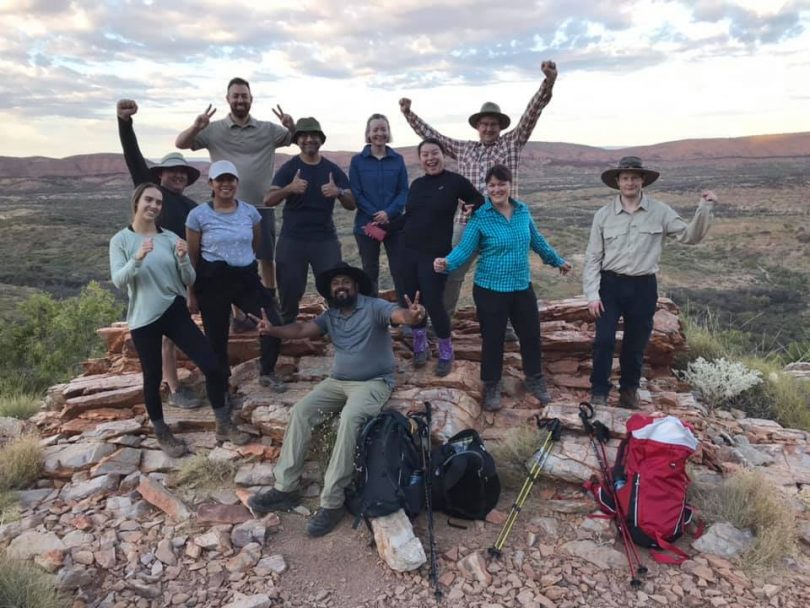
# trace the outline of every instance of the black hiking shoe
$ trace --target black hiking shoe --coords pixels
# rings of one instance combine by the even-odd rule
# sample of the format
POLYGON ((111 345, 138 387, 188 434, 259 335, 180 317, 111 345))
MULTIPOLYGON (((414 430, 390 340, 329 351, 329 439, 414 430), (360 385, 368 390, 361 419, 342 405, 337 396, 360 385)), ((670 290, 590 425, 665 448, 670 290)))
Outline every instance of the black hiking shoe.
POLYGON ((326 535, 333 530, 344 516, 346 512, 345 507, 340 507, 332 509, 321 507, 309 520, 307 524, 307 532, 310 537, 318 537, 326 535))
POLYGON ((275 511, 290 511, 300 503, 298 492, 293 491, 289 492, 283 492, 271 487, 271 489, 261 493, 256 494, 248 499, 248 506, 251 511, 255 513, 263 514, 275 511))
POLYGON ((608 401, 607 395, 592 394, 590 400, 590 405, 594 407, 600 406, 601 407, 607 406, 608 401))
POLYGON ((495 411, 500 410, 502 406, 501 401, 501 381, 497 381, 493 382, 484 382, 484 393, 482 406, 485 411, 495 411))
POLYGON ((259 384, 264 387, 267 387, 277 393, 284 393, 287 389, 285 382, 276 372, 268 372, 270 373, 259 375, 259 384))
POLYGON ((524 383, 527 390, 543 405, 549 404, 552 400, 550 395, 547 389, 544 377, 542 374, 537 374, 526 378, 524 383))
POLYGON ((168 402, 171 406, 182 409, 194 409, 202 406, 202 401, 189 387, 180 386, 177 390, 169 395, 168 402))
POLYGON ((621 388, 619 395, 619 406, 623 408, 632 409, 638 409, 639 405, 639 399, 637 389, 633 388, 621 388))
POLYGON ((217 441, 223 443, 228 441, 236 445, 246 445, 250 440, 250 435, 241 432, 231 420, 223 421, 217 420, 216 425, 216 432, 215 437, 217 441))

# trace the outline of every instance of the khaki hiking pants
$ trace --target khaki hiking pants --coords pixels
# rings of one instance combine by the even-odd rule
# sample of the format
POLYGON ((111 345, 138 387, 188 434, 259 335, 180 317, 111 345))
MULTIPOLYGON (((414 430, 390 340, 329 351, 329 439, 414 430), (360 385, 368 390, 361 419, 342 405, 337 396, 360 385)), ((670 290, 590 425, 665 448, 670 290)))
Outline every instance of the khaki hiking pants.
POLYGON ((321 501, 321 507, 332 509, 343 506, 345 501, 345 488, 350 484, 354 468, 354 455, 357 438, 365 422, 379 413, 393 390, 382 378, 366 381, 346 381, 328 378, 321 382, 308 394, 292 408, 279 459, 274 469, 275 488, 280 491, 289 492, 298 488, 313 428, 324 420, 325 414, 341 411, 336 440, 324 479, 321 501))

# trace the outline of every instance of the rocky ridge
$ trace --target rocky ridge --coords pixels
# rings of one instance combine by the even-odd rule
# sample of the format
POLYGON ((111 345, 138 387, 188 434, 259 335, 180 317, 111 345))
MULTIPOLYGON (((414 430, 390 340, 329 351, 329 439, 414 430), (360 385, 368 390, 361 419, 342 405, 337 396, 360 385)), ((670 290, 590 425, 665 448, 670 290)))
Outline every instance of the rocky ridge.
MULTIPOLYGON (((183 462, 167 457, 158 449, 144 412, 138 362, 125 323, 99 330, 109 347, 105 358, 86 362, 84 375, 49 390, 44 410, 32 420, 42 434, 45 453, 44 476, 33 489, 20 492, 21 520, 0 525, 0 544, 14 557, 29 559, 56 576, 59 586, 72 594, 75 606, 117 608, 157 606, 433 606, 426 565, 413 572, 393 572, 369 546, 370 532, 352 529, 348 517, 334 533, 319 540, 306 539, 303 528, 309 507, 316 507, 320 476, 318 461, 307 463, 304 495, 311 498, 296 512, 254 519, 243 504, 250 494, 273 483, 273 467, 288 418, 289 408, 330 371, 331 346, 326 339, 286 342, 278 369, 289 378, 288 391, 278 396, 257 384, 256 334, 240 334, 231 338, 232 376, 241 427, 255 437, 248 446, 215 445, 210 408, 188 411, 166 407, 166 420, 195 450, 211 459, 234 463, 235 482, 214 490, 191 490, 173 485, 171 475, 183 462)), ((565 432, 549 461, 548 475, 536 486, 499 561, 489 558, 486 551, 499 532, 513 495, 506 492, 486 522, 467 523, 462 531, 437 514, 440 580, 445 593, 444 605, 489 608, 546 606, 802 606, 810 601, 810 571, 800 553, 778 579, 751 579, 733 560, 731 532, 714 528, 692 548, 687 538, 680 543, 693 557, 680 568, 659 566, 642 554, 651 571, 640 591, 628 587, 625 560, 609 522, 588 517, 595 505, 578 487, 596 471, 596 463, 577 417, 577 404, 587 395, 592 329, 584 299, 570 299, 541 305, 544 365, 554 402, 545 408, 523 390, 517 345, 506 345, 503 410, 495 414, 481 412, 478 373, 480 342, 473 310, 462 311, 453 329, 457 360, 452 374, 437 379, 430 370, 411 371, 409 342, 393 329, 399 364, 398 386, 388 406, 406 411, 429 399, 435 408, 433 435, 437 442, 466 427, 476 427, 487 441, 498 441, 510 427, 530 422, 536 414, 561 419, 565 432)), ((695 458, 695 475, 707 479, 745 467, 762 467, 796 509, 805 542, 809 543, 810 461, 807 433, 783 428, 771 421, 746 418, 742 412, 708 412, 670 371, 674 357, 686 347, 674 304, 661 298, 645 369, 646 382, 641 392, 643 411, 675 415, 693 424, 702 441, 695 458)), ((619 440, 630 412, 610 406, 597 414, 619 440)), ((313 298, 301 309, 304 319, 320 313, 323 303, 313 298)), ((200 376, 187 361, 181 378, 199 388, 200 376)), ((414 520, 417 536, 427 540, 425 515, 414 520)), ((21 433, 24 428, 3 423, 0 438, 21 433)))

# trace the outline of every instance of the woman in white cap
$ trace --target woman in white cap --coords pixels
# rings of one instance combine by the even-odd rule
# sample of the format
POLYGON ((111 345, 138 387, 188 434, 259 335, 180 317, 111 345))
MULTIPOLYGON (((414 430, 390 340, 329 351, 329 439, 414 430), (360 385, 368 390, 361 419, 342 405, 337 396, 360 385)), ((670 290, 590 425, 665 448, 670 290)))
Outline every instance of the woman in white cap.
MULTIPOLYGON (((229 322, 232 304, 246 313, 260 317, 262 308, 273 323, 282 324, 269 294, 261 284, 257 271, 256 251, 260 243, 260 215, 253 205, 237 199, 239 177, 236 167, 229 161, 221 160, 211 164, 208 172, 209 184, 212 189, 212 199, 205 204, 201 204, 189 214, 186 224, 186 233, 191 259, 197 271, 197 280, 194 286, 194 304, 199 308, 206 333, 226 375, 230 376, 228 352, 229 322)), ((280 350, 280 339, 262 335, 260 339, 260 383, 281 393, 285 386, 274 370, 280 350)))
POLYGON ((195 282, 195 270, 190 262, 186 242, 169 230, 161 228, 157 222, 163 208, 163 193, 157 185, 146 183, 138 186, 132 196, 133 215, 131 224, 117 233, 110 241, 109 251, 112 282, 120 289, 127 288, 129 300, 127 318, 132 339, 140 360, 143 374, 144 402, 161 449, 171 457, 180 457, 188 451, 185 443, 174 436, 164 421, 160 391, 162 376, 162 340, 167 336, 198 366, 205 376, 207 393, 217 419, 217 439, 244 442, 232 422, 225 401, 227 380, 209 343, 191 319, 186 302, 186 289, 195 282))

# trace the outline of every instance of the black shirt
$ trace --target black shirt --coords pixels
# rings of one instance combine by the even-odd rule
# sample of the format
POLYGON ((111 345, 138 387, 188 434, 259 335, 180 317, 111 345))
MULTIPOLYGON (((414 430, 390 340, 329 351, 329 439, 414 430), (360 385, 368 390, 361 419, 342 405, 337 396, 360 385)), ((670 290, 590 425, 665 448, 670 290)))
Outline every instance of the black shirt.
POLYGON ((406 247, 438 257, 445 257, 452 250, 453 221, 460 198, 465 204, 473 204, 475 209, 481 206, 484 199, 470 181, 457 173, 446 170, 437 175, 425 175, 416 179, 411 183, 404 214, 392 222, 392 228, 403 228, 403 241, 406 247))

